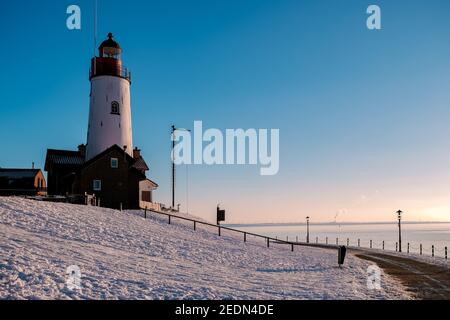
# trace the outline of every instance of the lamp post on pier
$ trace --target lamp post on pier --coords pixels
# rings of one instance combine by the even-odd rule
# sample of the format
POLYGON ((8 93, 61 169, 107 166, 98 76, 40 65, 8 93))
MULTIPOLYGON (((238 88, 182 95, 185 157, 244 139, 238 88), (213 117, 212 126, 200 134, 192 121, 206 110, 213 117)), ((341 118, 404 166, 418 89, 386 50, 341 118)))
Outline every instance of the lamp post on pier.
POLYGON ((306 241, 309 245, 310 240, 309 227, 309 223, 310 217, 308 216, 306 217, 307 225, 307 236, 306 241))
POLYGON ((404 213, 400 210, 399 210, 395 213, 397 213, 398 220, 399 236, 399 251, 401 254, 402 250, 402 244, 401 240, 402 242, 401 231, 401 223, 402 213, 404 213))

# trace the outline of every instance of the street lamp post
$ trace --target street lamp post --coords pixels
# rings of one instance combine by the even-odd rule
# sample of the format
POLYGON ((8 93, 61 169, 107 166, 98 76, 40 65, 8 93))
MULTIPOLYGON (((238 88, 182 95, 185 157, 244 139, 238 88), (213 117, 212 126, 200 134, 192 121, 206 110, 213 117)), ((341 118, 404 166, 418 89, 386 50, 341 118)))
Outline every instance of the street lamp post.
POLYGON ((175 169, 176 171, 175 162, 175 152, 174 154, 175 146, 175 136, 176 128, 173 124, 172 126, 172 209, 175 209, 175 169))
MULTIPOLYGON (((192 132, 189 130, 180 128, 176 128, 173 124, 172 126, 172 174, 172 209, 175 210, 175 183, 176 175, 175 156, 175 151, 174 153, 175 148, 175 144, 176 136, 175 138, 176 131, 183 131, 192 132)), ((178 207, 178 212, 179 210, 179 205, 178 207)))
POLYGON ((310 240, 309 227, 309 223, 310 217, 308 216, 306 217, 307 225, 307 236, 306 240, 309 245, 310 240))
POLYGON ((402 244, 401 240, 402 242, 401 233, 401 223, 402 213, 404 213, 400 210, 399 210, 396 212, 398 216, 398 220, 399 236, 399 252, 402 252, 402 244))

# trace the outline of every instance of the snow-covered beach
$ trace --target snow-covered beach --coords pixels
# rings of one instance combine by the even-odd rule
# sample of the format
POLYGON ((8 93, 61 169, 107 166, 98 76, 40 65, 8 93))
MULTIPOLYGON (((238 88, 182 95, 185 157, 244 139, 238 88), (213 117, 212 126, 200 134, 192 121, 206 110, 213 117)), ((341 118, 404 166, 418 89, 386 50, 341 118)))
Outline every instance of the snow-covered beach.
POLYGON ((293 252, 286 246, 274 245, 267 249, 262 240, 249 238, 247 244, 235 233, 224 232, 220 238, 213 229, 199 226, 195 232, 191 225, 178 220, 169 226, 163 217, 151 214, 145 219, 140 211, 119 211, 101 208, 0 197, 0 299, 7 299, 408 299, 412 297, 398 281, 390 276, 382 274, 381 290, 372 290, 367 288, 367 269, 371 262, 349 255, 343 269, 338 268, 336 252, 324 249, 299 247, 293 252), (67 269, 71 266, 78 266, 81 272, 81 290, 70 290, 67 286, 67 269))

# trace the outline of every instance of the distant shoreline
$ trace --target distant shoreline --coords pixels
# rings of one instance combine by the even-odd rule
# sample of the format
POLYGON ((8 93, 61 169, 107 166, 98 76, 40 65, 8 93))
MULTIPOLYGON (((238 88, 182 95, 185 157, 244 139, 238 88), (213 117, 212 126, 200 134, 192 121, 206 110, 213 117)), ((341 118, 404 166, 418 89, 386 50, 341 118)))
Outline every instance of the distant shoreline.
MULTIPOLYGON (((224 226, 229 227, 237 228, 238 227, 270 227, 277 226, 281 227, 288 226, 305 226, 307 223, 292 222, 294 223, 253 223, 231 224, 223 224, 224 226)), ((310 226, 318 226, 351 225, 396 225, 398 222, 341 222, 343 223, 335 222, 329 222, 311 223, 310 221, 310 226)), ((450 222, 436 221, 437 222, 431 221, 422 222, 420 221, 406 221, 401 223, 403 225, 407 225, 430 224, 450 224, 450 222)))

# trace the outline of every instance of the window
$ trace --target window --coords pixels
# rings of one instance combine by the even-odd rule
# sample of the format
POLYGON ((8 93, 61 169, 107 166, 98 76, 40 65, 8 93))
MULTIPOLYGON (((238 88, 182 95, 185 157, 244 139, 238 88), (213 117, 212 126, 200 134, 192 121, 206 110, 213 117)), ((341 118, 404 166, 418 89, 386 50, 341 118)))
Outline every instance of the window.
POLYGON ((116 158, 111 158, 111 168, 115 168, 114 169, 118 168, 118 159, 116 158))
POLYGON ((117 101, 113 101, 111 104, 111 114, 121 115, 120 114, 120 106, 118 102, 117 101))
POLYGON ((102 183, 102 181, 100 180, 93 180, 93 190, 96 191, 101 191, 102 183))
POLYGON ((152 202, 152 198, 151 191, 142 191, 142 201, 148 202, 152 202))

